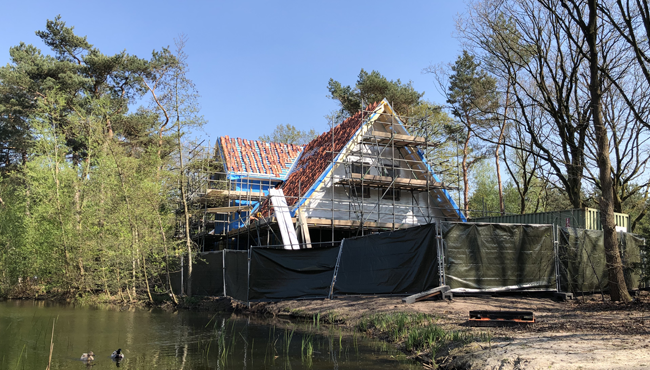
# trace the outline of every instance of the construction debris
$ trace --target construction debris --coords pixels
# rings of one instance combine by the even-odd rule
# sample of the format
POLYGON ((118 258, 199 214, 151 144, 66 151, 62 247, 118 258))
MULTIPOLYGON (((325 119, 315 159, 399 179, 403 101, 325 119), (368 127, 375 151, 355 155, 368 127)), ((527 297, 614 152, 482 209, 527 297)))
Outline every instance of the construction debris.
POLYGON ((478 311, 469 311, 469 324, 472 326, 495 326, 519 324, 530 324, 535 323, 534 313, 531 311, 500 311, 478 310, 478 311))
POLYGON ((450 289, 450 287, 446 285, 440 286, 420 293, 403 298, 402 301, 404 303, 411 304, 416 302, 425 300, 439 295, 443 298, 445 298, 447 293, 450 289))

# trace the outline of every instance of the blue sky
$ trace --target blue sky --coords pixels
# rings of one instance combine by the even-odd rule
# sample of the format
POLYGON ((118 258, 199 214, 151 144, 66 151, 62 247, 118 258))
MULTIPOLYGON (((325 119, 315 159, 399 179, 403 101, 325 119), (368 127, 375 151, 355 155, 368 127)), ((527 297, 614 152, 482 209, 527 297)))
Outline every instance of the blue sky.
POLYGON ((226 135, 251 139, 270 133, 279 124, 291 124, 301 129, 315 129, 320 133, 328 128, 324 116, 337 107, 336 102, 327 98, 327 84, 330 77, 347 85, 354 83, 361 68, 378 71, 390 79, 412 81, 416 90, 426 92, 425 99, 442 103, 430 76, 420 72, 431 63, 453 62, 460 51, 460 45, 453 36, 456 15, 466 7, 463 1, 425 1, 213 1, 151 1, 59 1, 5 2, 0 17, 0 64, 9 63, 8 49, 22 41, 46 49, 34 32, 44 29, 46 21, 60 14, 67 25, 74 26, 76 34, 88 36, 89 42, 108 55, 124 50, 140 57, 149 57, 152 50, 173 44, 173 38, 183 33, 190 37, 186 51, 189 55, 190 75, 200 91, 202 112, 208 122, 203 132, 197 134, 212 142, 219 136, 226 135))

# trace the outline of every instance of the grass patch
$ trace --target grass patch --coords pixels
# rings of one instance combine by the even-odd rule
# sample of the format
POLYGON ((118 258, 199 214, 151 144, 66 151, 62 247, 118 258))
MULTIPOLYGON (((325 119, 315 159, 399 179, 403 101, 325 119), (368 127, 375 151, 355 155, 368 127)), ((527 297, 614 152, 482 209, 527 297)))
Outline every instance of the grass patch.
POLYGON ((334 311, 328 311, 326 317, 326 322, 333 324, 338 322, 342 322, 344 321, 340 316, 338 312, 334 311))
POLYGON ((436 319, 434 316, 426 314, 420 313, 394 312, 396 313, 381 313, 368 315, 361 318, 357 325, 357 329, 363 332, 371 331, 381 335, 388 336, 388 340, 392 342, 400 342, 407 336, 409 331, 415 328, 434 323, 436 319))
POLYGON ((362 317, 356 326, 357 330, 374 334, 390 342, 398 344, 407 352, 430 352, 432 359, 441 348, 456 345, 464 345, 474 341, 491 341, 492 337, 489 333, 476 333, 469 331, 447 331, 436 324, 437 318, 431 315, 420 313, 397 312, 395 313, 379 313, 362 317))

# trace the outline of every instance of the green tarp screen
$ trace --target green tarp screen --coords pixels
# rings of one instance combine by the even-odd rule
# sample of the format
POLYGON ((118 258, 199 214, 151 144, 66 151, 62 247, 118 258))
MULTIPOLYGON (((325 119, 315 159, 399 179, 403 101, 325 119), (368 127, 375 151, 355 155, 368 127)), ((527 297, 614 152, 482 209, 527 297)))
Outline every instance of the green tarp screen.
MULTIPOLYGON (((585 292, 603 292, 608 291, 608 275, 606 267, 604 244, 604 232, 597 230, 589 230, 570 228, 561 228, 559 242, 559 253, 561 281, 561 290, 574 293, 585 292)), ((644 241, 636 235, 628 233, 618 233, 619 247, 624 267, 625 279, 628 289, 638 289, 641 275, 641 262, 640 249, 644 241)))
POLYGON ((344 239, 334 291, 335 294, 414 294, 438 286, 438 276, 435 231, 435 225, 431 224, 397 231, 380 233, 352 239, 344 239))
POLYGON ((555 289, 555 263, 553 241, 553 229, 551 225, 514 225, 458 223, 443 223, 443 236, 445 248, 445 263, 446 283, 453 289, 483 290, 508 289, 555 289))
POLYGON ((326 298, 328 295, 338 254, 339 246, 330 248, 321 248, 294 250, 259 248, 253 248, 251 252, 251 267, 249 300, 253 301, 260 300, 270 300, 308 298, 326 298))
POLYGON ((248 301, 248 251, 224 250, 225 254, 225 263, 226 291, 226 295, 241 301, 248 301))
POLYGON ((637 289, 643 286, 642 282, 644 275, 644 269, 647 269, 641 255, 642 251, 645 247, 645 240, 637 235, 629 233, 618 233, 621 252, 622 257, 622 261, 625 267, 624 271, 625 275, 625 279, 629 289, 637 289))
POLYGON ((213 296, 223 296, 223 262, 222 251, 218 252, 214 252, 202 253, 197 256, 196 262, 193 266, 192 273, 192 295, 213 296))

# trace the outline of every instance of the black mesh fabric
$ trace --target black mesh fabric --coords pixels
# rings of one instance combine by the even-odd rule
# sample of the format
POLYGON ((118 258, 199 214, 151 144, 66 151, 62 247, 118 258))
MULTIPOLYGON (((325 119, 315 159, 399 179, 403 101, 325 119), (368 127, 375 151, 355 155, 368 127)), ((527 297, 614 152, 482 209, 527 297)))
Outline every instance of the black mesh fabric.
POLYGON ((223 262, 222 251, 202 253, 197 256, 196 262, 193 266, 192 279, 192 295, 211 296, 223 296, 223 262))
MULTIPOLYGON (((417 227, 344 240, 341 247, 288 250, 264 248, 253 248, 250 252, 250 285, 249 280, 249 252, 228 250, 200 255, 193 268, 193 294, 219 296, 224 294, 222 262, 225 257, 225 294, 240 301, 255 301, 327 297, 335 271, 336 261, 340 259, 333 292, 338 295, 351 294, 415 294, 440 285, 435 224, 430 224, 417 227)), ((442 239, 444 254, 445 283, 453 289, 466 290, 506 290, 531 289, 552 290, 556 288, 556 261, 559 267, 561 291, 578 292, 607 291, 607 280, 602 231, 574 229, 560 229, 557 259, 554 248, 552 225, 487 224, 479 223, 442 223, 442 239)), ((628 289, 639 288, 643 268, 641 251, 644 240, 633 234, 619 233, 619 241, 628 289)), ((180 272, 172 275, 174 291, 180 294, 180 272)))
POLYGON ((437 255, 435 233, 435 225, 431 224, 392 232, 387 232, 351 239, 345 239, 342 248, 341 258, 334 288, 334 294, 415 294, 434 287, 438 285, 437 255))
POLYGON ((225 261, 226 291, 226 295, 244 302, 248 300, 248 251, 244 251, 224 250, 225 254, 225 261))
POLYGON ((339 247, 326 248, 293 250, 258 248, 253 248, 251 254, 250 301, 306 298, 324 298, 328 296, 339 247))

